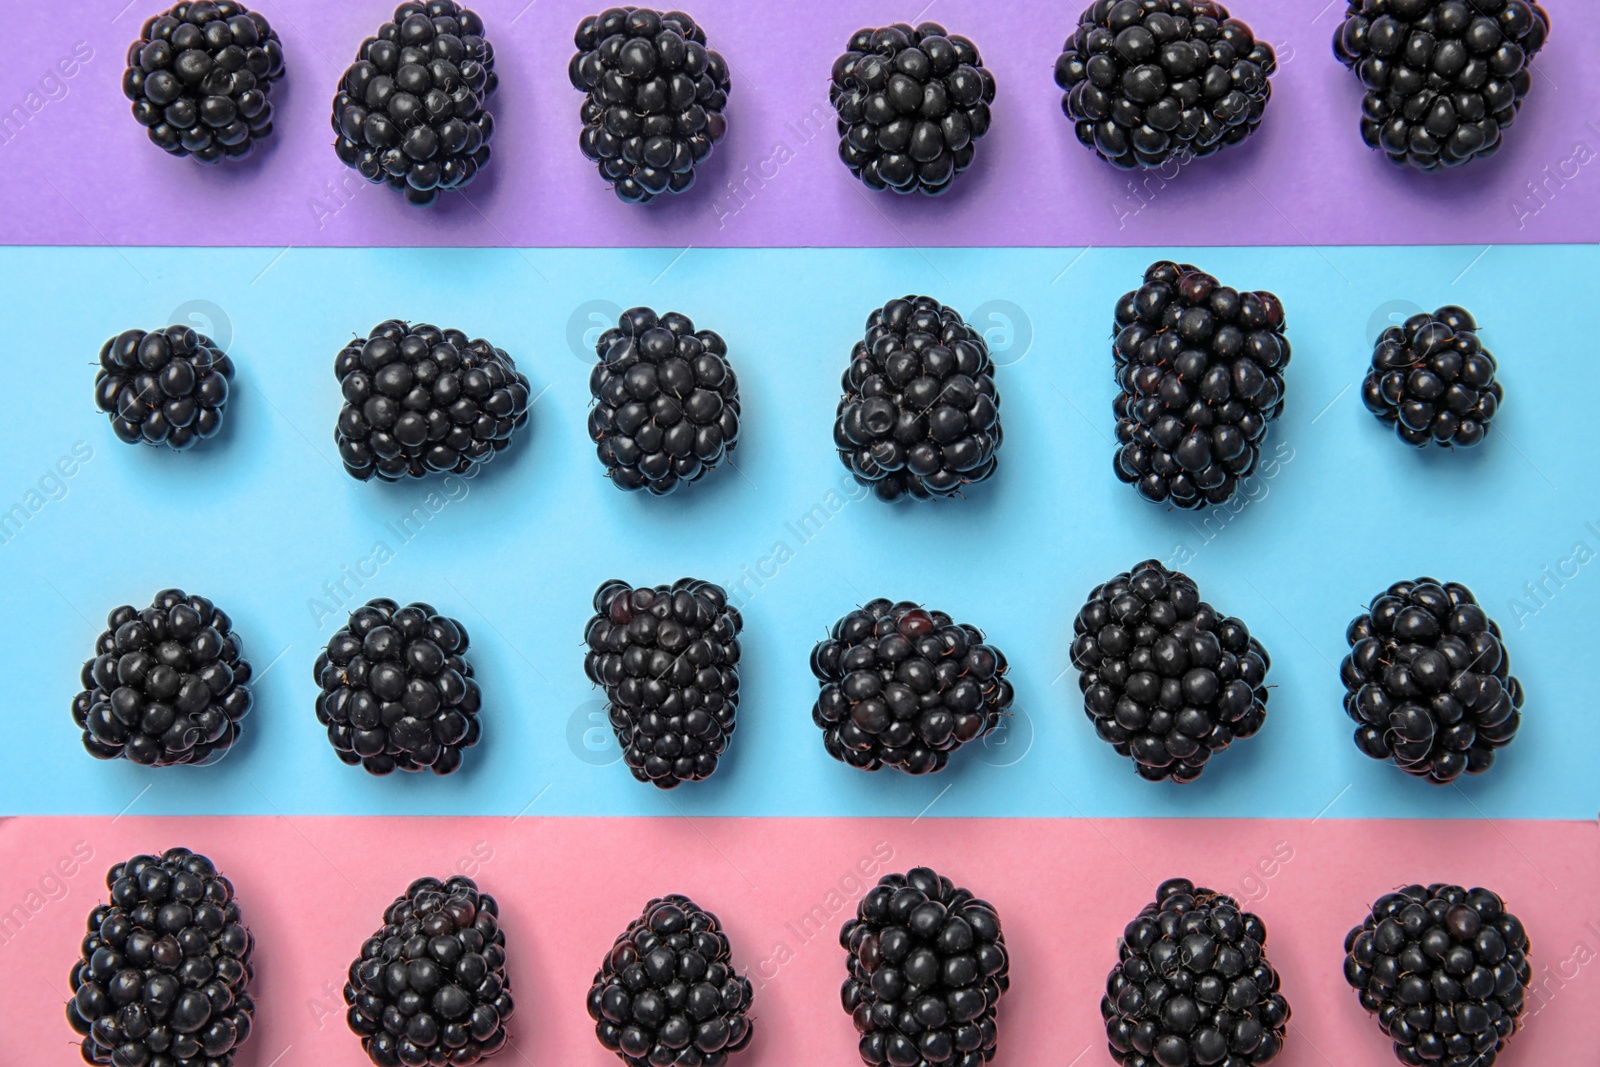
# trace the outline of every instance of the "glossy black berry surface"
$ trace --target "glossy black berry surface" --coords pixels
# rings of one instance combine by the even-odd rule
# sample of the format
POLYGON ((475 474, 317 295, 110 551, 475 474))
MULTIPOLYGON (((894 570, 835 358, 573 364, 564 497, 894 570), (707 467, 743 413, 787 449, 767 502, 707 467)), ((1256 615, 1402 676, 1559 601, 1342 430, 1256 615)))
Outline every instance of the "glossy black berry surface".
POLYGON ((183 451, 217 434, 222 426, 235 369, 231 358, 210 339, 188 327, 175 325, 158 331, 127 330, 106 342, 101 348, 95 384, 96 407, 107 414, 116 437, 127 443, 146 443, 183 451))
POLYGON ((1387 328, 1379 338, 1363 386, 1363 400, 1368 409, 1409 444, 1425 449, 1428 445, 1472 447, 1484 441, 1503 398, 1503 388, 1496 379, 1497 363, 1478 338, 1476 320, 1462 307, 1446 306, 1433 313, 1413 316, 1402 325, 1387 328))

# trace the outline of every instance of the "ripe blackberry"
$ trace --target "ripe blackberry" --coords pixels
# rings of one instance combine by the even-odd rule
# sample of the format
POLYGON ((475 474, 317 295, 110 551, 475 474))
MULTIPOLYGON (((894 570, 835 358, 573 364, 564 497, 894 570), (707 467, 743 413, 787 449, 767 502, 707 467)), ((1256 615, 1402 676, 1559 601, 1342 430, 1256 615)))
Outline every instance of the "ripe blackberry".
POLYGON ((979 1067, 995 1058, 998 1004, 1009 988, 1008 957, 998 915, 994 906, 925 867, 886 876, 860 900, 856 917, 843 924, 839 941, 848 953, 848 976, 841 989, 842 1004, 860 1034, 859 1053, 868 1067, 979 1067))
POLYGON ((714 584, 686 577, 670 585, 634 588, 619 580, 604 582, 594 597, 594 614, 586 628, 585 672, 591 681, 605 690, 610 722, 633 777, 666 790, 711 776, 734 731, 738 704, 741 614, 728 604, 726 591, 714 584))
POLYGON ((341 761, 380 776, 398 770, 449 774, 461 767, 462 751, 479 743, 481 692, 465 655, 470 641, 461 623, 436 613, 430 605, 415 602, 402 608, 393 600, 378 598, 351 612, 347 625, 334 634, 315 662, 313 675, 321 688, 315 711, 341 761))
POLYGON ((716 917, 683 895, 672 895, 650 901, 641 915, 616 940, 594 978, 586 1003, 600 1043, 631 1067, 720 1067, 750 1043, 754 1028, 749 1014, 754 987, 733 965, 729 940, 716 917))
POLYGON ((707 48, 705 31, 682 11, 663 13, 644 8, 618 7, 582 19, 575 34, 576 51, 568 66, 570 84, 586 94, 579 113, 583 124, 579 146, 622 202, 646 203, 659 196, 685 192, 694 184, 696 168, 706 160, 728 129, 724 113, 731 87, 728 65, 719 53, 707 48))
POLYGON ((371 183, 383 183, 403 192, 409 203, 421 206, 433 204, 441 192, 465 188, 489 162, 494 120, 486 105, 497 85, 492 48, 479 15, 450 0, 409 0, 398 7, 392 21, 384 23, 361 45, 355 62, 344 73, 331 110, 337 157, 371 183))
POLYGON ((433 1064, 474 1065, 501 1049, 508 1039, 505 1024, 513 1015, 514 1005, 506 965, 506 941, 494 896, 479 892, 473 879, 457 876, 443 882, 432 877, 417 880, 385 910, 382 927, 363 943, 359 957, 351 963, 343 992, 349 1029, 358 1036, 370 1060, 380 1067, 433 1064))
POLYGON ((904 23, 856 32, 833 66, 830 99, 837 113, 841 160, 870 189, 938 196, 949 189, 955 176, 967 169, 974 159, 977 143, 989 129, 996 86, 993 74, 984 67, 976 46, 966 36, 950 35, 937 23, 925 22, 914 28, 904 23))
POLYGON ((670 311, 658 317, 652 309, 640 307, 623 312, 616 327, 606 330, 597 340, 598 361, 588 382, 595 403, 588 420, 589 433, 612 483, 624 490, 648 489, 654 495, 666 495, 714 470, 737 446, 740 404, 737 378, 727 358, 727 347, 722 337, 710 330, 696 331, 689 317, 670 311))
POLYGON ((1412 317, 1402 326, 1388 327, 1379 338, 1363 388, 1363 403, 1383 422, 1395 428, 1400 439, 1424 449, 1430 444, 1470 447, 1479 444, 1487 435, 1504 393, 1495 378, 1497 366, 1494 356, 1481 346, 1473 316, 1463 308, 1447 305, 1431 315, 1424 313, 1412 317))
POLYGON ((1273 46, 1256 38, 1247 24, 1230 16, 1226 6, 1211 0, 1096 0, 1083 14, 1055 64, 1055 81, 1064 92, 1062 106, 1080 141, 1105 160, 1122 169, 1158 167, 1174 158, 1180 162, 1213 154, 1228 145, 1241 143, 1258 128, 1271 95, 1270 77, 1277 69, 1273 46))
POLYGON ((1427 171, 1456 166, 1498 150, 1533 82, 1529 64, 1546 42, 1550 20, 1542 6, 1529 0, 1349 0, 1346 16, 1334 33, 1334 54, 1354 72, 1364 87, 1361 124, 1362 140, 1397 163, 1427 171))
POLYGON ((1509 657, 1498 625, 1489 619, 1466 586, 1423 578, 1395 583, 1349 625, 1346 636, 1352 650, 1341 665, 1345 710, 1356 723, 1355 745, 1370 758, 1392 761, 1407 773, 1440 785, 1450 783, 1463 773, 1481 774, 1493 765, 1496 750, 1511 743, 1520 725, 1523 688, 1509 672, 1509 657))
POLYGON ((506 352, 481 339, 469 341, 461 331, 389 319, 374 328, 366 340, 354 339, 337 357, 334 369, 345 399, 334 435, 347 473, 360 480, 394 481, 439 472, 466 473, 510 445, 514 431, 527 422, 531 395, 528 381, 506 352))
POLYGON ((1381 896, 1361 925, 1352 929, 1346 937, 1344 973, 1368 1013, 1376 1016, 1382 1031, 1393 1040, 1396 1058, 1403 1064, 1436 1064, 1440 1067, 1491 1067, 1519 1026, 1531 973, 1528 935, 1519 919, 1505 910, 1501 898, 1486 889, 1434 884, 1426 887, 1415 885, 1381 896))
POLYGON ((1255 469, 1269 424, 1282 413, 1285 392, 1284 371, 1291 357, 1282 302, 1271 292, 1238 292, 1190 265, 1160 262, 1147 269, 1142 287, 1125 295, 1117 304, 1114 355, 1120 392, 1114 404, 1119 447, 1113 467, 1119 480, 1136 486, 1146 499, 1188 509, 1224 503, 1255 469))
POLYGON ((72 967, 70 983, 74 995, 65 1008, 70 1027, 81 1036, 82 1060, 95 1065, 170 1067, 230 1067, 253 1028, 254 1003, 248 990, 253 974, 251 963, 254 939, 245 925, 231 884, 205 856, 175 847, 156 857, 141 854, 110 868, 106 878, 111 900, 91 910, 79 960, 72 967))
POLYGON ((198 441, 215 436, 222 426, 234 371, 233 361, 211 339, 186 326, 176 325, 157 331, 128 330, 107 341, 101 348, 94 393, 98 409, 108 414, 115 436, 127 443, 143 442, 180 451, 193 447, 198 441))

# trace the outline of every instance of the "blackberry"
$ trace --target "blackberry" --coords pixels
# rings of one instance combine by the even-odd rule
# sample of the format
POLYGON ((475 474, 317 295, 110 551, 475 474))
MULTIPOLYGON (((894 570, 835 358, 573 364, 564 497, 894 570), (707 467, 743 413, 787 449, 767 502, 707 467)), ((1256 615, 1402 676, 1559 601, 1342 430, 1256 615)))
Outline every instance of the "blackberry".
POLYGON ((579 112, 583 126, 578 146, 624 203, 646 203, 659 196, 685 192, 693 185, 697 168, 707 160, 728 129, 724 111, 731 88, 729 67, 720 54, 708 48, 704 31, 683 11, 663 13, 644 8, 618 7, 582 19, 575 34, 576 51, 568 66, 570 84, 586 94, 579 112))
POLYGON ((1064 92, 1062 106, 1080 141, 1105 160, 1122 169, 1153 168, 1175 159, 1181 164, 1247 139, 1259 126, 1271 94, 1270 78, 1278 64, 1271 44, 1257 40, 1249 27, 1214 0, 1097 0, 1083 12, 1055 65, 1055 81, 1064 92))
POLYGON ((1511 743, 1520 725, 1523 688, 1509 672, 1509 657, 1498 625, 1489 619, 1466 586, 1423 578, 1395 583, 1348 626, 1347 639, 1352 649, 1341 664, 1345 710, 1356 723, 1355 745, 1370 758, 1392 761, 1407 773, 1439 785, 1450 783, 1464 773, 1481 774, 1493 766, 1496 750, 1511 743))
POLYGON ((1361 134, 1366 144, 1395 162, 1428 171, 1457 166, 1498 150, 1533 82, 1529 64, 1546 43, 1550 20, 1542 6, 1529 0, 1349 0, 1345 18, 1334 34, 1333 51, 1363 84, 1361 134))
POLYGON ((612 483, 624 490, 648 489, 653 495, 665 495, 710 473, 731 454, 737 443, 740 411, 738 380, 727 358, 727 347, 722 337, 710 330, 696 331, 689 317, 670 311, 658 317, 652 309, 640 307, 622 313, 616 327, 606 330, 597 340, 598 361, 588 382, 595 403, 588 420, 589 433, 612 483))
POLYGON ((149 443, 181 451, 217 434, 222 426, 234 371, 233 361, 211 339, 186 326, 176 325, 157 331, 128 330, 107 341, 101 348, 95 386, 96 408, 108 414, 114 434, 125 443, 149 443))
POLYGON ((1412 885, 1380 897, 1360 926, 1346 936, 1344 974, 1366 1010, 1393 1041, 1396 1058, 1403 1064, 1436 1064, 1440 1067, 1491 1067, 1520 1024, 1531 974, 1528 936, 1520 919, 1505 910, 1501 899, 1487 889, 1437 884, 1412 885))
POLYGON ((1226 502, 1255 469, 1268 427, 1284 410, 1284 371, 1291 357, 1282 303, 1270 292, 1240 292, 1189 265, 1159 262, 1147 269, 1142 287, 1125 295, 1117 305, 1114 353, 1119 394, 1114 403, 1119 447, 1113 466, 1119 480, 1134 485, 1146 499, 1190 510, 1226 502))
POLYGON ((359 957, 351 963, 343 992, 349 1029, 358 1036, 370 1060, 380 1067, 433 1064, 473 1065, 500 1050, 507 1041, 506 1022, 513 1016, 514 1006, 506 963, 506 941, 495 897, 479 891, 473 879, 457 876, 443 882, 434 878, 419 878, 385 910, 382 927, 363 943, 359 957))
POLYGON ((79 960, 72 966, 66 1015, 72 1030, 80 1036, 83 1061, 98 1065, 168 1067, 230 1067, 251 1033, 255 1008, 251 995, 253 937, 245 925, 229 879, 219 874, 210 860, 185 848, 172 848, 157 857, 141 854, 110 868, 106 878, 111 900, 91 910, 79 960))
POLYGON ((1124 1067, 1182 1067, 1191 1063, 1238 1067, 1270 1063, 1282 1050, 1291 1008, 1280 990, 1279 976, 1265 955, 1267 928, 1257 915, 1243 911, 1235 899, 1179 878, 1161 883, 1154 900, 1126 927, 1119 943, 1119 962, 1109 973, 1101 1008, 1112 1058, 1124 1067))
POLYGON ((355 62, 345 71, 331 108, 337 157, 371 183, 382 183, 403 192, 407 201, 423 207, 434 203, 441 192, 464 189, 489 162, 494 120, 486 105, 497 85, 492 48, 479 15, 450 0, 408 0, 361 45, 355 62))
POLYGON ((617 579, 603 583, 594 597, 594 614, 586 628, 585 673, 606 692, 609 720, 633 777, 663 789, 710 777, 729 743, 736 724, 738 702, 741 616, 720 586, 687 577, 669 585, 635 588, 617 579))
POLYGON ((1363 403, 1384 423, 1395 428, 1400 439, 1423 449, 1429 445, 1472 447, 1484 441, 1504 394, 1496 379, 1497 361, 1480 343, 1474 318, 1463 308, 1448 305, 1431 314, 1414 315, 1402 326, 1389 327, 1379 338, 1363 386, 1363 403))
POLYGON ((527 422, 531 395, 528 381, 506 352, 481 339, 469 341, 461 331, 389 319, 374 328, 366 340, 355 339, 339 353, 334 367, 345 401, 339 416, 335 437, 346 472, 359 480, 393 481, 440 472, 467 473, 510 445, 513 433, 527 422))
POLYGON ((842 1004, 860 1034, 859 1053, 868 1067, 977 1067, 994 1059, 997 1035, 996 1009, 1009 987, 1008 955, 995 906, 927 868, 915 868, 904 874, 887 874, 860 900, 856 917, 843 924, 839 940, 848 953, 848 976, 841 989, 842 1004))
POLYGON ((870 772, 888 766, 912 775, 941 771, 952 752, 996 729, 1015 697, 1005 656, 976 627, 954 623, 949 615, 910 603, 876 599, 840 619, 811 653, 811 670, 822 686, 811 717, 824 732, 825 748, 835 759, 870 772))
POLYGON ((1141 778, 1186 783, 1198 779, 1213 755, 1258 732, 1266 719, 1268 654, 1240 619, 1223 616, 1202 599, 1191 578, 1149 559, 1094 589, 1075 620, 1071 658, 1080 675, 1085 711, 1099 735, 1121 755, 1132 758, 1141 778))
POLYGON ((966 170, 974 160, 977 143, 989 129, 996 86, 993 74, 984 67, 976 46, 967 37, 949 34, 937 23, 923 22, 914 28, 904 23, 856 32, 833 65, 830 100, 837 113, 841 160, 869 189, 937 195, 949 190, 956 175, 966 170))
POLYGON ((754 1028, 749 1013, 753 996, 752 982, 734 969, 729 940, 715 916, 681 894, 650 900, 642 913, 616 940, 594 978, 586 1004, 600 1043, 631 1067, 720 1067, 750 1043, 754 1028))
POLYGON ((460 768, 463 750, 475 746, 480 738, 481 691, 466 658, 469 636, 460 622, 440 615, 428 604, 413 603, 402 608, 396 601, 378 598, 351 612, 347 625, 334 634, 315 662, 313 675, 320 687, 315 712, 340 760, 376 775, 430 769, 441 776, 460 768))

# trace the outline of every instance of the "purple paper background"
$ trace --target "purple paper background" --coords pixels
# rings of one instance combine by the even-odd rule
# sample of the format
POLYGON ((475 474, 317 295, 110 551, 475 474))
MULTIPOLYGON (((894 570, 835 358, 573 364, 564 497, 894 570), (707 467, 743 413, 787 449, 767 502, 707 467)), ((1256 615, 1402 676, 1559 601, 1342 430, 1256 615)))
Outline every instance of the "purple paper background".
POLYGON ((497 50, 496 157, 478 184, 428 213, 410 208, 386 188, 367 186, 333 156, 328 114, 336 82, 361 41, 392 10, 385 0, 258 0, 285 43, 289 76, 273 92, 280 119, 269 150, 246 163, 214 169, 168 157, 146 141, 119 89, 125 50, 162 0, 85 0, 12 22, 7 61, 0 69, 0 121, 0 244, 436 246, 957 246, 1468 244, 1600 241, 1600 95, 1593 56, 1600 53, 1600 22, 1586 15, 1591 0, 1545 0, 1554 22, 1552 41, 1535 63, 1536 84, 1501 154, 1456 173, 1427 175, 1397 169, 1361 144, 1358 133, 1359 86, 1329 51, 1344 0, 1240 0, 1232 10, 1279 49, 1281 65, 1265 124, 1250 143, 1190 164, 1168 180, 1118 173, 1079 145, 1061 111, 1051 69, 1081 0, 937 0, 894 4, 839 0, 810 3, 696 0, 689 6, 734 70, 729 134, 690 194, 644 207, 618 203, 576 148, 578 95, 565 80, 573 27, 599 0, 477 0, 497 50), (993 129, 952 195, 932 201, 868 193, 838 162, 826 89, 831 62, 859 26, 931 18, 975 40, 1000 84, 993 129), (81 40, 94 54, 67 79, 56 68, 81 40))

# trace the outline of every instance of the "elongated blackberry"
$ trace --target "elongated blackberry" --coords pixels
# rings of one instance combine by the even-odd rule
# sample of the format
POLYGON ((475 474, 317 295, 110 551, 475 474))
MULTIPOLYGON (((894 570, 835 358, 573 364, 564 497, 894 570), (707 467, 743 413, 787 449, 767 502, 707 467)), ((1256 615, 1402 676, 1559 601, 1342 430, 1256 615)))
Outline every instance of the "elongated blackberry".
POLYGON ((157 331, 128 330, 107 341, 101 348, 94 393, 98 409, 108 414, 114 434, 125 443, 146 443, 183 451, 220 432, 235 370, 231 358, 209 338, 186 326, 176 325, 157 331))
POLYGON ((1384 424, 1394 427, 1401 440, 1416 446, 1474 447, 1484 439, 1503 398, 1502 386, 1496 380, 1497 361, 1480 343, 1474 318, 1463 307, 1445 306, 1431 315, 1424 313, 1411 317, 1401 326, 1388 327, 1379 338, 1363 386, 1363 402, 1384 424))

